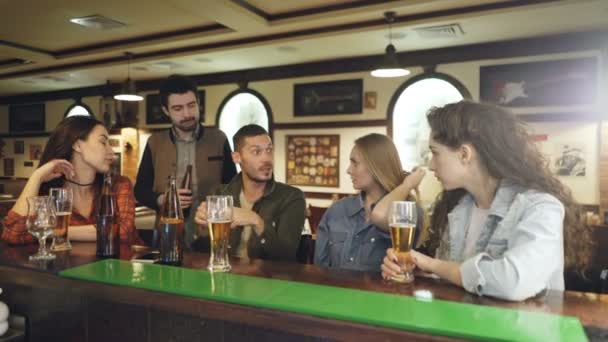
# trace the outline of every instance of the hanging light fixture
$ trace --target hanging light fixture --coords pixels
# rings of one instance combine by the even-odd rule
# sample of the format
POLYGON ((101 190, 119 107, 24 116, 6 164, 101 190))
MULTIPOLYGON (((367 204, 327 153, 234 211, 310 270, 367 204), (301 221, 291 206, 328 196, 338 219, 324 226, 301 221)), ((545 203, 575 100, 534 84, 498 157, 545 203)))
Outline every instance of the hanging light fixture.
POLYGON ((410 74, 410 71, 401 67, 398 62, 396 54, 396 50, 392 42, 392 24, 395 18, 395 12, 391 11, 383 13, 384 15, 389 27, 389 43, 386 48, 385 53, 382 61, 375 70, 370 73, 374 77, 381 77, 385 78, 406 76, 406 75, 410 74))
POLYGON ((128 75, 127 79, 124 83, 119 93, 114 95, 114 99, 121 101, 142 101, 143 97, 137 94, 135 85, 135 81, 130 79, 130 62, 133 55, 132 53, 126 52, 125 54, 128 59, 128 75))

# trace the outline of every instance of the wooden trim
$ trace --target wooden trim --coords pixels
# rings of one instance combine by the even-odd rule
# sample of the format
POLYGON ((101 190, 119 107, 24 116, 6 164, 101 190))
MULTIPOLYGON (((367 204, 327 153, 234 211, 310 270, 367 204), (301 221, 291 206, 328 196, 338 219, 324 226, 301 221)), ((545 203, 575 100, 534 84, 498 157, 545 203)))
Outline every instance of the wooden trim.
MULTIPOLYGON (((537 38, 531 38, 425 50, 397 53, 398 61, 405 67, 433 65, 481 60, 509 58, 598 49, 607 43, 608 31, 592 31, 562 34, 537 38)), ((382 58, 383 54, 369 56, 348 58, 280 66, 189 76, 200 86, 243 82, 245 80, 251 82, 333 74, 368 71, 372 70, 375 64, 382 58)), ((120 85, 113 84, 31 94, 0 97, 0 104, 12 104, 54 100, 73 97, 96 96, 117 91, 120 85)), ((0 79, 8 78, 41 72, 54 71, 61 69, 71 69, 75 67, 86 67, 123 61, 124 57, 120 56, 92 62, 84 62, 71 65, 19 72, 0 75, 0 79)), ((137 90, 142 91, 157 90, 164 79, 143 80, 136 82, 137 90)), ((141 54, 137 57, 148 57, 148 54, 141 54)))
POLYGON ((278 129, 282 130, 287 129, 308 129, 331 128, 341 128, 360 127, 387 126, 387 120, 383 119, 377 120, 353 120, 349 121, 329 122, 313 122, 291 123, 276 123, 273 125, 273 129, 278 129))
POLYGON ((305 198, 308 199, 314 198, 315 199, 324 199, 328 200, 332 199, 332 195, 337 194, 339 195, 340 199, 341 199, 348 196, 354 195, 353 193, 349 193, 331 192, 314 192, 304 191, 305 198))
POLYGON ((158 33, 134 37, 124 39, 107 41, 107 42, 93 44, 59 50, 52 54, 57 58, 64 58, 83 53, 88 53, 97 50, 119 47, 124 45, 140 43, 173 38, 186 35, 201 34, 219 30, 228 30, 230 29, 220 24, 212 24, 203 26, 193 27, 185 29, 158 33))

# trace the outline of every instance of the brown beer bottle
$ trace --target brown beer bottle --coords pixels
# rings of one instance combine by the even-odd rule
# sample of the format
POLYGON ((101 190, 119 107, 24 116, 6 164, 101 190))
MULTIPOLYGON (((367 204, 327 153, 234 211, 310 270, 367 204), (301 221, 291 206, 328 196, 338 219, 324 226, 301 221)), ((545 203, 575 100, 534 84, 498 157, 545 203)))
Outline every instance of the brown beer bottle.
POLYGON ((113 257, 117 258, 119 255, 119 212, 117 202, 112 187, 112 176, 110 171, 104 175, 104 180, 101 194, 98 206, 96 221, 96 230, 97 234, 96 245, 96 254, 100 257, 113 257))
POLYGON ((159 263, 170 265, 181 265, 183 258, 184 232, 184 220, 179 200, 177 189, 175 176, 169 176, 165 195, 165 200, 161 209, 160 216, 157 228, 157 234, 159 237, 159 246, 160 254, 159 263))
MULTIPOLYGON (((188 164, 186 168, 186 171, 182 180, 181 184, 180 189, 188 189, 192 190, 192 165, 188 164)), ((182 209, 184 219, 187 220, 189 216, 190 212, 190 207, 189 207, 182 209)))

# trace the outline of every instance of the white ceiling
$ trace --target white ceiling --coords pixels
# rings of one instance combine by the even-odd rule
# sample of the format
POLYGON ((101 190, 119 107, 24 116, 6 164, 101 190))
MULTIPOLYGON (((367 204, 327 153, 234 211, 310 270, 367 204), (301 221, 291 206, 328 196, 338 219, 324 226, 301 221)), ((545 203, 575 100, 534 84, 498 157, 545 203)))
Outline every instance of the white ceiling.
POLYGON ((487 0, 383 0, 368 1, 346 0, 165 0, 110 0, 98 1, 84 0, 22 1, 0 0, 0 96, 92 86, 125 80, 127 72, 126 51, 134 53, 131 69, 131 77, 138 80, 160 78, 174 73, 202 74, 325 60, 344 57, 382 54, 387 42, 387 27, 383 22, 383 11, 394 10, 399 18, 393 26, 393 33, 405 37, 393 41, 398 52, 428 49, 541 36, 561 33, 608 29, 608 0, 529 1, 530 5, 521 5, 523 1, 487 0), (69 18, 97 14, 125 23, 125 27, 108 30, 99 30, 77 26, 69 22, 69 18), (415 29, 445 24, 459 24, 464 33, 453 38, 423 38, 415 29), (10 66, 7 61, 17 58, 33 62, 25 65, 10 66))

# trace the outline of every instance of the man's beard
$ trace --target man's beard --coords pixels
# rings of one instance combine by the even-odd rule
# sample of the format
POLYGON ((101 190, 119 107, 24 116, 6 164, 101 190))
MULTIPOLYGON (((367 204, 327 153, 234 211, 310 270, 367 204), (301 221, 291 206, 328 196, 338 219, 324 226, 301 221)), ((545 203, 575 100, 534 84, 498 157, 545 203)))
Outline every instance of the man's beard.
POLYGON ((191 119, 193 120, 181 121, 177 124, 175 124, 176 127, 182 131, 187 132, 193 131, 196 129, 197 125, 197 123, 195 119, 191 119))

